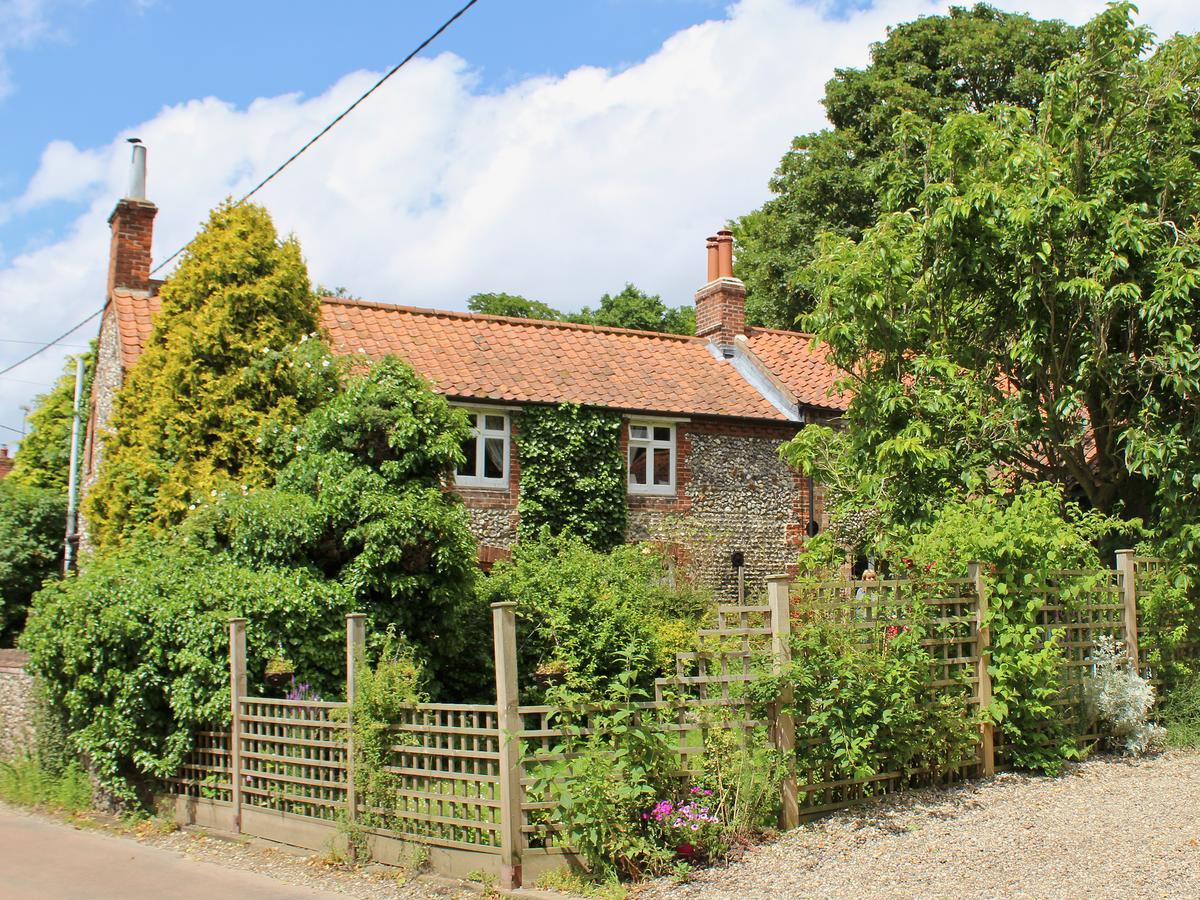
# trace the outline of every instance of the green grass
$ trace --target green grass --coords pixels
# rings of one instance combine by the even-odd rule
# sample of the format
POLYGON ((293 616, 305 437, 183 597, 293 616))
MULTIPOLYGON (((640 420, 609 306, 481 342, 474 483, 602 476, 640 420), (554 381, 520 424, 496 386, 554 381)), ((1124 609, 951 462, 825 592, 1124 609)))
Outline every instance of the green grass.
POLYGON ((0 800, 16 805, 40 807, 68 813, 82 812, 91 809, 93 797, 91 782, 79 764, 74 761, 59 773, 52 773, 42 768, 34 757, 25 757, 0 763, 0 800))
POLYGON ((1180 682, 1164 695, 1161 710, 1161 722, 1168 730, 1168 744, 1175 748, 1200 749, 1200 675, 1193 675, 1180 682))

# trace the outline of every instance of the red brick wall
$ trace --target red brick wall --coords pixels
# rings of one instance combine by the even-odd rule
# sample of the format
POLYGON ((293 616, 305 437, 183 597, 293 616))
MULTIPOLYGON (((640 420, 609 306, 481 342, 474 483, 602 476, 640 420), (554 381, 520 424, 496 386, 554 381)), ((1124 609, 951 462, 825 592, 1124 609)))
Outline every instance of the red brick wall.
POLYGON ((7 447, 0 447, 0 480, 3 480, 10 472, 14 464, 7 447))
POLYGON ((123 199, 118 204, 109 220, 112 230, 108 283, 109 295, 114 288, 122 288, 132 291, 150 291, 150 280, 153 222, 158 209, 154 204, 143 201, 123 199))

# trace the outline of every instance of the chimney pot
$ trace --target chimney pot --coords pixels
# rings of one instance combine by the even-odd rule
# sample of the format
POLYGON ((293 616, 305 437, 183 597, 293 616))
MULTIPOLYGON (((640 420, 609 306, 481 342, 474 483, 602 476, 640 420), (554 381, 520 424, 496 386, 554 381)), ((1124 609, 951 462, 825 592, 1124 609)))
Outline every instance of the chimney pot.
POLYGON ((146 201, 146 147, 136 137, 128 140, 132 145, 132 151, 127 199, 142 201, 146 201))
POLYGON ((720 230, 717 237, 718 277, 725 278, 733 278, 732 256, 733 238, 732 232, 728 230, 720 230))
POLYGON ((718 252, 718 240, 716 236, 712 236, 707 239, 706 249, 707 249, 707 283, 714 281, 719 277, 718 252))

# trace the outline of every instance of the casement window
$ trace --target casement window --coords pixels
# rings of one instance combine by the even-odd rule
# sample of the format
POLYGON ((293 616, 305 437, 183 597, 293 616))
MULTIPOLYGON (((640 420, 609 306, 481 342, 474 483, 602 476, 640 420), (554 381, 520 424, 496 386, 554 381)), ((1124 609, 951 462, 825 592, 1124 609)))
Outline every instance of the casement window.
POLYGON ((506 413, 470 408, 467 412, 473 435, 462 445, 465 458, 456 471, 455 482, 457 486, 466 487, 507 488, 509 479, 510 436, 510 416, 506 413))
POLYGON ((662 423, 631 421, 628 426, 628 491, 634 494, 671 495, 675 494, 676 448, 675 438, 676 430, 675 425, 662 423))

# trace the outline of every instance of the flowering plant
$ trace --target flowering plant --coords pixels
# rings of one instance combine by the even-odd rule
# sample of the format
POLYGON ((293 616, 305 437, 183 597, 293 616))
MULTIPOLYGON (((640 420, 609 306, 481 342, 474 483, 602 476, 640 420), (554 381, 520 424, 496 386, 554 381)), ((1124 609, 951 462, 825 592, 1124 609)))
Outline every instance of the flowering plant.
POLYGON ((643 820, 652 823, 660 830, 667 844, 675 848, 681 856, 690 857, 698 855, 709 856, 719 849, 723 831, 720 818, 715 813, 711 789, 692 786, 685 801, 659 800, 649 812, 643 813, 643 820))

